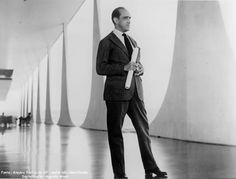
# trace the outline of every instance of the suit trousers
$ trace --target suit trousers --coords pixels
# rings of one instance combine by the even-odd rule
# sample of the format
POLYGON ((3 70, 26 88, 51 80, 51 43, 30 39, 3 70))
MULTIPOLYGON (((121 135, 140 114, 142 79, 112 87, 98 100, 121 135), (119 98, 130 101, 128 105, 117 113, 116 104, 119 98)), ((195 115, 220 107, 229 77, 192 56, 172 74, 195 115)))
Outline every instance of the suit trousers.
POLYGON ((140 100, 137 93, 135 88, 134 94, 131 100, 127 101, 106 101, 107 111, 107 119, 108 139, 110 150, 113 170, 114 174, 118 176, 124 176, 125 174, 124 148, 122 132, 122 128, 124 120, 125 115, 128 114, 136 131, 138 137, 138 141, 142 159, 143 165, 145 170, 156 168, 157 166, 151 150, 151 142, 149 134, 149 126, 145 108, 144 102, 140 100))

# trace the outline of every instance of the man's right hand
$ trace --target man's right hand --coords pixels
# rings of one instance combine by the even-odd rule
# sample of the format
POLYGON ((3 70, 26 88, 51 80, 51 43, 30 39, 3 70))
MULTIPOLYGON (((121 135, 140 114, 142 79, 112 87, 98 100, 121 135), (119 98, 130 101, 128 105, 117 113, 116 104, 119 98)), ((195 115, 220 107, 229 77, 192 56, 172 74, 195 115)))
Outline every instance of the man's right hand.
POLYGON ((128 71, 132 70, 135 71, 137 69, 138 65, 137 63, 131 61, 126 65, 124 67, 124 71, 128 71))

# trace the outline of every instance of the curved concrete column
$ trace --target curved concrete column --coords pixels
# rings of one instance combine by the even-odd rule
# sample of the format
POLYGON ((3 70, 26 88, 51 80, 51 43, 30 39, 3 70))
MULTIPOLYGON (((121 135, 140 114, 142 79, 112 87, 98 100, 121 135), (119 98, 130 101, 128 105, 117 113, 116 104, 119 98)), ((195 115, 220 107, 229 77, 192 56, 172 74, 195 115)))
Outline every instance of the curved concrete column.
POLYGON ((20 116, 23 116, 23 101, 24 97, 23 99, 23 94, 21 94, 21 98, 20 107, 20 116))
POLYGON ((67 30, 67 25, 65 24, 63 24, 63 47, 62 66, 62 74, 61 91, 61 104, 60 115, 59 120, 57 124, 63 126, 74 126, 74 124, 72 122, 69 112, 68 100, 67 89, 67 53, 66 54, 67 48, 67 42, 66 44, 67 38, 67 33, 66 28, 67 30))
POLYGON ((29 109, 29 87, 27 83, 26 85, 26 117, 28 115, 29 109))
POLYGON ((213 143, 236 145, 236 140, 235 134, 236 128, 236 114, 235 110, 236 102, 236 82, 235 78, 236 74, 235 69, 236 64, 229 43, 222 18, 218 1, 181 1, 178 2, 178 9, 176 30, 175 45, 173 60, 172 70, 168 88, 164 101, 157 116, 150 126, 150 134, 152 135, 185 140, 213 143))
POLYGON ((47 66, 47 77, 46 92, 46 105, 45 120, 45 124, 53 124, 52 118, 51 115, 51 109, 50 104, 51 106, 50 99, 50 51, 48 50, 47 66))
POLYGON ((99 19, 98 18, 99 14, 98 13, 97 1, 95 0, 94 1, 94 6, 93 25, 94 23, 93 30, 93 42, 92 71, 92 78, 91 93, 89 106, 87 114, 85 120, 81 126, 81 127, 91 129, 106 130, 106 109, 102 94, 103 94, 103 85, 104 87, 103 81, 103 77, 96 74, 96 60, 97 50, 100 39, 99 19))
POLYGON ((34 99, 33 101, 33 96, 34 92, 33 94, 34 88, 34 82, 33 75, 32 73, 32 78, 31 91, 31 109, 32 121, 34 121, 34 118, 33 113, 34 115, 33 111, 34 112, 33 108, 34 104, 33 106, 34 99))
POLYGON ((41 123, 40 108, 40 67, 38 67, 38 78, 37 93, 37 100, 36 115, 36 123, 41 123))
POLYGON ((23 106, 22 113, 22 117, 25 117, 25 85, 23 88, 23 106))

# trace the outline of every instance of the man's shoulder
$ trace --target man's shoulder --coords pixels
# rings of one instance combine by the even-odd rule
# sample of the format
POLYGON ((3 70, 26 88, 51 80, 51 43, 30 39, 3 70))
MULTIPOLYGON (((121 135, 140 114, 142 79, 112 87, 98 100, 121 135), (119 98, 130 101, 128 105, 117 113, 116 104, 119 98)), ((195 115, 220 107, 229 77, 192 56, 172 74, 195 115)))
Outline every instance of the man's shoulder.
POLYGON ((112 37, 112 32, 110 33, 102 39, 100 40, 99 45, 99 50, 103 49, 107 49, 110 48, 111 44, 110 38, 112 37))
POLYGON ((104 42, 109 41, 109 40, 112 36, 113 34, 112 33, 114 32, 112 32, 110 33, 102 39, 101 40, 100 42, 104 42))

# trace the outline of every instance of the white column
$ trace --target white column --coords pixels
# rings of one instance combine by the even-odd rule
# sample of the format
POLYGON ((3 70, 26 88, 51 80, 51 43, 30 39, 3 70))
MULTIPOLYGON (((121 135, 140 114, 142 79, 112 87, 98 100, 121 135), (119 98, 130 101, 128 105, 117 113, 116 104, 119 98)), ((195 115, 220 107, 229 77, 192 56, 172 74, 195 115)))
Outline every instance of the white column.
POLYGON ((34 99, 33 101, 34 95, 33 96, 34 92, 33 94, 34 88, 34 78, 33 80, 34 76, 32 73, 32 78, 31 91, 31 109, 32 121, 34 121, 34 115, 33 117, 34 112, 33 108, 34 104, 33 106, 34 99))
POLYGON ((25 113, 27 117, 29 110, 29 88, 28 90, 29 87, 27 82, 26 84, 26 112, 25 113))
POLYGON ((37 100, 36 115, 36 123, 41 123, 40 108, 40 65, 38 68, 38 78, 37 93, 37 100))
POLYGON ((236 143, 236 112, 235 108, 236 104, 236 72, 235 68, 236 66, 235 59, 232 53, 224 26, 218 1, 189 1, 179 0, 178 5, 177 24, 176 28, 175 47, 173 57, 173 62, 171 75, 166 95, 164 101, 158 114, 150 126, 150 134, 157 136, 194 141, 235 145, 236 143))
POLYGON ((51 116, 50 97, 50 49, 48 49, 47 67, 47 76, 46 91, 46 104, 45 119, 45 124, 53 124, 52 118, 51 116))
POLYGON ((91 93, 90 102, 86 118, 81 127, 85 128, 92 129, 106 130, 106 109, 105 104, 103 100, 103 90, 104 86, 103 81, 103 77, 96 74, 96 60, 97 50, 100 39, 99 18, 98 9, 96 0, 94 0, 94 6, 93 25, 94 23, 93 30, 93 46, 92 67, 92 78, 91 93))
POLYGON ((21 93, 21 100, 20 104, 21 102, 20 107, 20 116, 23 116, 23 100, 24 98, 22 92, 21 93))
POLYGON ((25 114, 26 113, 25 110, 26 112, 25 107, 25 97, 26 99, 25 94, 25 86, 24 84, 23 91, 23 108, 22 112, 23 110, 22 117, 26 117, 25 114))
POLYGON ((62 74, 61 91, 61 104, 60 115, 59 120, 57 124, 59 125, 66 126, 74 126, 74 124, 72 122, 69 112, 68 100, 67 87, 67 65, 66 67, 67 61, 67 42, 66 44, 67 38, 67 24, 63 24, 63 49, 62 66, 62 74))

